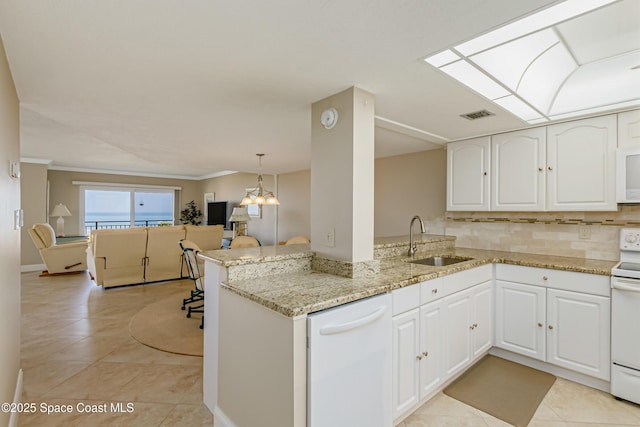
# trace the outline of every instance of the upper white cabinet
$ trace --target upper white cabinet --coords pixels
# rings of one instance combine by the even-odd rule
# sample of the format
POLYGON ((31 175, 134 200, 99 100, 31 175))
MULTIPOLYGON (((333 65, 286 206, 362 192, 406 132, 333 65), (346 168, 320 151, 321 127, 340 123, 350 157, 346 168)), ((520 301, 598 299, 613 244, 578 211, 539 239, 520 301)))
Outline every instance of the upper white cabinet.
POLYGON ((537 211, 545 209, 546 145, 546 132, 544 127, 506 133, 492 136, 491 145, 492 166, 491 183, 491 210, 498 211, 537 211))
POLYGON ((635 110, 633 111, 624 112, 618 114, 618 147, 622 147, 636 145, 636 146, 640 145, 640 110, 635 110))
POLYGON ((484 137, 451 143, 447 144, 447 209, 451 211, 484 211, 489 210, 489 176, 491 141, 490 137, 484 137))
POLYGON ((615 152, 617 141, 617 126, 615 114, 547 126, 547 186, 548 192, 547 209, 551 211, 617 210, 615 195, 615 152))
POLYGON ((618 128, 623 129, 631 143, 640 143, 640 111, 624 113, 597 117, 451 143, 447 144, 448 158, 447 181, 447 211, 615 211, 617 207, 615 195, 615 153, 618 136, 618 128))

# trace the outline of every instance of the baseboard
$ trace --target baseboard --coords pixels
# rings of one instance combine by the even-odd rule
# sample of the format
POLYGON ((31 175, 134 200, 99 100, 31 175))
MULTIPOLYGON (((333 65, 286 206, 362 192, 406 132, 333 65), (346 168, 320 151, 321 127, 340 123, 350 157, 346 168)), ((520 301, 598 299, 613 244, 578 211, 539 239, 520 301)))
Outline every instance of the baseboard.
MULTIPOLYGON (((21 398, 23 391, 23 372, 20 368, 18 372, 18 377, 16 382, 16 386, 14 394, 13 403, 17 404, 21 402, 21 398)), ((18 427, 18 422, 19 412, 15 411, 11 413, 9 420, 8 427, 18 427)))
POLYGON ((44 264, 33 264, 29 265, 21 265, 20 270, 22 272, 29 272, 46 270, 46 265, 44 264))
POLYGON ((218 406, 216 406, 213 412, 214 420, 214 426, 219 427, 236 427, 234 423, 230 420, 218 406))

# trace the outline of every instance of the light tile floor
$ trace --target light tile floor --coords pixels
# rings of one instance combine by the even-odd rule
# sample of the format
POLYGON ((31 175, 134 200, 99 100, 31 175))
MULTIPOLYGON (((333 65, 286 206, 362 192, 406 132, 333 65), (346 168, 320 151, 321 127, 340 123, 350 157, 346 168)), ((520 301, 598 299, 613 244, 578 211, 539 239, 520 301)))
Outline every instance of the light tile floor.
MULTIPOLYGON (((48 415, 41 413, 20 415, 20 426, 178 426, 213 426, 212 415, 202 403, 202 358, 171 354, 146 347, 129 336, 128 327, 131 317, 147 304, 175 294, 178 308, 182 297, 194 286, 188 281, 109 289, 105 290, 94 285, 87 274, 46 277, 39 278, 38 273, 23 273, 22 278, 22 365, 24 372, 24 389, 23 402, 51 405, 72 405, 74 413, 48 415), (79 402, 96 405, 116 403, 133 403, 133 412, 81 414, 75 410, 79 402)), ((559 378, 543 400, 529 427, 640 426, 640 406, 617 401, 608 394, 559 378)), ((502 421, 440 393, 401 423, 399 427, 479 426, 484 427, 509 426, 502 421)))
POLYGON ((128 328, 131 317, 147 304, 175 295, 176 310, 180 310, 181 299, 187 296, 194 285, 189 281, 176 281, 139 286, 105 289, 95 286, 86 273, 60 276, 39 277, 38 273, 22 273, 22 366, 24 373, 23 402, 35 402, 39 412, 32 414, 22 414, 19 419, 19 426, 190 426, 213 426, 213 417, 202 402, 202 358, 167 353, 144 346, 130 336, 128 328), (48 415, 39 410, 42 405, 72 405, 73 412, 48 415), (78 403, 100 406, 107 403, 107 413, 78 413, 78 403), (122 402, 121 412, 111 411, 111 403, 122 402), (127 412, 127 403, 132 403, 133 412, 127 412))

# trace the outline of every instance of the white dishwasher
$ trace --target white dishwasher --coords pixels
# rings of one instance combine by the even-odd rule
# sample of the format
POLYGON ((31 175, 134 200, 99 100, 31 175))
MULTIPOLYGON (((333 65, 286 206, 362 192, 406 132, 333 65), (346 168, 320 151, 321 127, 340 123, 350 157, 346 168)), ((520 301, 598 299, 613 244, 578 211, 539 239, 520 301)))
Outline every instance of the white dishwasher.
POLYGON ((392 339, 391 294, 387 293, 308 315, 308 340, 307 361, 308 365, 307 408, 308 427, 392 427, 391 394, 392 380, 391 375, 392 339))

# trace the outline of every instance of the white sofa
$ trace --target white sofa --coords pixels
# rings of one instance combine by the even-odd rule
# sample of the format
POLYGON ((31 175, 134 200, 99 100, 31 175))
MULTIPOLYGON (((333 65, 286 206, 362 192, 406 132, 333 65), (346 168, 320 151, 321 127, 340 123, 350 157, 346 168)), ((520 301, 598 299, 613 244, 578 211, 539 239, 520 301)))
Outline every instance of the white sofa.
POLYGON ((91 276, 97 284, 106 288, 111 287, 185 278, 187 274, 183 266, 182 252, 179 245, 179 241, 186 238, 197 242, 203 250, 220 249, 222 241, 223 226, 216 226, 182 226, 160 227, 143 227, 124 229, 102 229, 92 231, 89 246, 86 251, 87 263, 91 276))

